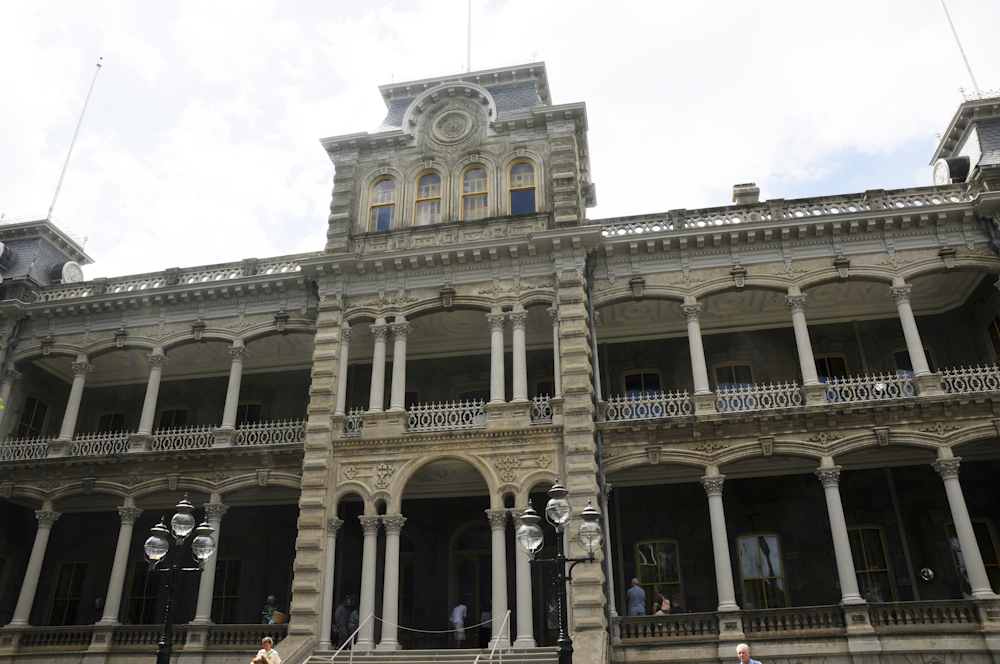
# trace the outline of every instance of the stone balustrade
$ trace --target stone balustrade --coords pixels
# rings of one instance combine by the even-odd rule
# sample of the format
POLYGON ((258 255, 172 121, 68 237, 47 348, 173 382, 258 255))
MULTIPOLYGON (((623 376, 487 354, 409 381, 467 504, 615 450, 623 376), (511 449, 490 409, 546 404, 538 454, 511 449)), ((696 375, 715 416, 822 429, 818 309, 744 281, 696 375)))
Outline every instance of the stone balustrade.
POLYGON ((950 394, 965 394, 1000 391, 1000 368, 996 365, 986 365, 966 368, 962 367, 954 369, 945 369, 940 372, 940 386, 943 392, 950 394))
POLYGON ((486 424, 486 416, 485 405, 482 400, 469 401, 415 404, 407 411, 406 431, 413 432, 455 430, 485 428, 486 424))
POLYGON ((234 440, 235 444, 239 446, 255 446, 284 445, 304 442, 305 438, 305 420, 288 420, 284 421, 246 423, 238 427, 234 440))
POLYGON ((616 422, 623 421, 670 418, 693 415, 694 410, 689 394, 685 391, 611 397, 607 402, 604 414, 605 421, 616 422))
POLYGON ((716 393, 716 409, 722 413, 784 409, 803 406, 803 399, 799 387, 794 380, 786 383, 762 384, 747 386, 738 386, 718 389, 716 393))
MULTIPOLYGON (((162 634, 162 625, 125 625, 105 627, 91 625, 85 626, 4 628, 5 641, 0 647, 10 653, 19 652, 28 657, 36 658, 47 654, 54 658, 56 654, 83 653, 96 642, 106 643, 109 653, 143 651, 152 654, 155 650, 162 634)), ((287 634, 287 625, 226 624, 198 627, 180 624, 174 626, 172 637, 175 653, 188 642, 190 635, 195 632, 205 633, 202 639, 207 650, 218 651, 231 651, 235 655, 242 655, 251 650, 259 649, 261 640, 265 636, 270 636, 277 645, 287 634)))
POLYGON ((857 376, 846 378, 833 378, 827 383, 826 398, 829 403, 850 403, 880 401, 886 401, 914 396, 914 391, 910 377, 898 374, 878 374, 857 376))

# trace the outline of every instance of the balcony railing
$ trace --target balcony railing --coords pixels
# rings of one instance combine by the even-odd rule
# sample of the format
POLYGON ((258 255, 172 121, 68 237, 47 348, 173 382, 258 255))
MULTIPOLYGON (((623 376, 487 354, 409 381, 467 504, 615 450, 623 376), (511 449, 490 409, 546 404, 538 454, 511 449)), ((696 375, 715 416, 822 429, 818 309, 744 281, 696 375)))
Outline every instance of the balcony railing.
POLYGON ((130 444, 129 440, 130 432, 105 432, 101 433, 85 434, 75 436, 69 451, 69 456, 94 456, 116 454, 122 454, 129 451, 130 444))
POLYGON ((980 621, 975 606, 968 602, 960 601, 943 601, 930 604, 911 602, 872 605, 869 611, 869 618, 875 630, 886 631, 892 628, 916 626, 923 628, 930 626, 972 625, 977 627, 980 621))
POLYGON ((695 412, 687 391, 610 397, 605 410, 605 420, 615 422, 622 421, 670 418, 691 415, 695 412))
POLYGON ((620 619, 621 641, 639 644, 645 641, 658 641, 677 640, 686 637, 690 639, 707 640, 717 638, 719 631, 718 617, 714 614, 704 613, 700 614, 685 614, 658 616, 636 616, 620 619))
POLYGON ((553 413, 549 396, 539 396, 532 399, 531 420, 531 424, 545 424, 553 422, 553 413))
POLYGON ((911 378, 905 375, 895 374, 885 375, 884 374, 856 376, 846 378, 831 378, 827 385, 826 398, 829 403, 844 403, 882 401, 911 397, 914 395, 911 378))
MULTIPOLYGON (((277 645, 287 634, 287 625, 262 625, 258 624, 240 625, 209 625, 205 645, 212 650, 232 650, 241 654, 246 650, 259 648, 263 636, 270 636, 277 645)), ((95 626, 87 626, 14 628, 19 634, 17 644, 18 650, 35 651, 47 649, 72 650, 74 646, 82 653, 92 643, 95 626)), ((122 625, 114 627, 110 639, 111 651, 119 650, 128 651, 155 649, 162 633, 162 626, 152 625, 122 625)), ((199 630, 186 625, 174 625, 173 642, 175 648, 186 644, 190 632, 199 630)))
POLYGON ((289 420, 284 421, 248 423, 240 426, 237 430, 234 441, 237 446, 248 446, 284 445, 303 442, 305 438, 305 420, 289 420))
POLYGON ((963 394, 1000 391, 1000 368, 996 365, 986 365, 966 368, 962 367, 954 369, 943 369, 940 373, 940 387, 946 394, 963 394))
POLYGON ((719 413, 724 413, 783 409, 802 406, 803 401, 799 386, 793 380, 792 382, 723 388, 717 389, 716 407, 719 413))
POLYGON ((344 425, 343 437, 360 437, 363 431, 364 423, 362 415, 365 411, 361 408, 356 408, 350 410, 347 414, 344 425))
POLYGON ((424 404, 415 404, 407 411, 408 417, 406 429, 411 432, 474 429, 485 428, 486 422, 485 404, 481 399, 474 401, 434 403, 424 404))
POLYGON ((49 443, 55 438, 51 437, 45 438, 34 438, 12 439, 4 441, 0 444, 0 461, 19 461, 39 459, 45 458, 49 452, 49 443))
POLYGON ((152 434, 149 446, 152 451, 181 451, 211 448, 215 444, 214 426, 192 426, 166 430, 159 430, 152 434))
POLYGON ((749 611, 744 614, 743 625, 745 634, 768 635, 787 633, 812 632, 823 630, 843 631, 846 626, 842 609, 834 605, 826 607, 803 607, 749 611))

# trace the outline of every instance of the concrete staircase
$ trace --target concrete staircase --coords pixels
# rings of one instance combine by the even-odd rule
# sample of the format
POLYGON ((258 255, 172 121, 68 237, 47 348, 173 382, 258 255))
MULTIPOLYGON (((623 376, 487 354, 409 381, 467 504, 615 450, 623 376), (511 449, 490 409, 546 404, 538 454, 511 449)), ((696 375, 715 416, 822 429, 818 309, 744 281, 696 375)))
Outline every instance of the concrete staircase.
MULTIPOLYGON (((353 655, 353 662, 357 664, 473 664, 479 654, 479 664, 488 664, 491 650, 468 649, 448 650, 356 651, 353 655)), ((493 664, 557 664, 556 648, 513 649, 497 650, 493 655, 493 664)), ((334 650, 316 650, 304 664, 346 664, 351 661, 350 651, 343 651, 334 659, 334 650)))

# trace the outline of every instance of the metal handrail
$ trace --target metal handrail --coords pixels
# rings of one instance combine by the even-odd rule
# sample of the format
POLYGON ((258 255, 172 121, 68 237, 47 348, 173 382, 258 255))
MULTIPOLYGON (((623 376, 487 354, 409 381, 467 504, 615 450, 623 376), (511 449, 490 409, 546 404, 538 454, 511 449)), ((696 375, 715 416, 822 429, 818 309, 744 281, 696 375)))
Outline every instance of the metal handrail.
MULTIPOLYGON (((367 618, 359 624, 358 628, 351 634, 332 656, 330 661, 334 662, 337 655, 339 655, 344 648, 349 644, 353 644, 355 642, 355 638, 360 631, 362 627, 374 618, 374 614, 370 614, 367 618)), ((353 662, 353 645, 350 651, 349 662, 353 662)))
MULTIPOLYGON (((494 639, 494 644, 490 652, 488 660, 489 662, 493 662, 493 656, 496 651, 497 647, 501 642, 501 638, 504 633, 504 627, 508 624, 511 613, 509 609, 506 613, 500 629, 497 633, 497 638, 494 639)), ((478 653, 473 663, 474 664, 478 664, 483 653, 478 653)), ((498 660, 499 664, 502 664, 502 655, 503 651, 501 648, 498 660)))

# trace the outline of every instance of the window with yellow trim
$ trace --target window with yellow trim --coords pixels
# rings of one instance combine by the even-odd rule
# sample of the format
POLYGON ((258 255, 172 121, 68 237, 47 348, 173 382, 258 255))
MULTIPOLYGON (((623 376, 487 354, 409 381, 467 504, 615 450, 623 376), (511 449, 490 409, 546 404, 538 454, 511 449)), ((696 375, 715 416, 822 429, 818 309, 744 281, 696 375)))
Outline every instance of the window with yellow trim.
POLYGON ((69 562, 60 566, 49 614, 47 625, 54 626, 75 625, 82 595, 82 587, 87 565, 81 562, 69 562))
POLYGON ((188 409, 165 409, 160 412, 157 429, 162 430, 176 429, 185 426, 188 414, 188 409))
POLYGON ((486 170, 480 167, 473 167, 466 171, 463 177, 462 206, 462 220, 475 220, 485 218, 487 214, 488 184, 486 170))
POLYGON ((780 544, 777 535, 754 535, 738 537, 738 544, 743 585, 745 610, 787 607, 787 596, 780 551, 780 544))
POLYGON ((652 603, 658 603, 657 590, 664 600, 677 599, 680 604, 682 595, 678 543, 670 539, 635 543, 637 577, 641 586, 652 603))
POLYGON ((249 424, 257 423, 261 421, 262 409, 262 404, 258 402, 255 403, 251 402, 249 403, 245 402, 239 404, 237 409, 236 424, 237 427, 249 424))
POLYGON ((415 225, 420 226, 435 224, 441 222, 441 176, 435 173, 428 173, 421 177, 417 182, 415 225))
POLYGON ((124 430, 124 413, 104 413, 99 418, 96 433, 101 433, 120 432, 124 430))
POLYGON ((628 374, 623 377, 625 393, 626 397, 638 398, 644 396, 655 396, 661 393, 661 385, 660 374, 657 372, 637 372, 628 374))
POLYGON ((234 558, 219 558, 216 562, 215 581, 213 593, 212 612, 211 620, 217 624, 232 624, 237 622, 237 610, 239 602, 242 560, 234 558))
MULTIPOLYGON (((990 584, 994 592, 1000 591, 1000 561, 996 540, 990 522, 984 519, 972 519, 973 529, 990 584)), ((958 570, 963 593, 966 598, 971 598, 971 586, 963 554, 954 524, 951 522, 946 524, 947 535, 953 555, 953 560, 958 570)))
POLYGON ((131 582, 129 586, 128 603, 126 609, 125 624, 154 624, 156 616, 156 611, 159 595, 159 575, 154 571, 150 571, 148 563, 141 561, 134 561, 132 568, 131 582))
POLYGON ((535 170, 532 164, 528 162, 519 162, 511 166, 509 173, 509 183, 510 215, 534 213, 536 210, 535 170))
POLYGON ((850 527, 848 532, 854 567, 860 591, 867 601, 877 603, 894 602, 895 598, 883 534, 880 527, 850 527))
POLYGON ((995 316, 990 322, 987 327, 987 333, 990 340, 995 361, 1000 362, 1000 316, 995 316))
POLYGON ((841 379, 849 377, 846 360, 845 356, 833 355, 828 356, 819 356, 815 357, 815 365, 820 383, 828 383, 833 378, 841 379))
POLYGON ((390 178, 385 178, 377 181, 373 186, 371 201, 370 222, 369 231, 373 232, 391 229, 394 218, 397 186, 395 181, 390 178))
POLYGON ((29 396, 26 400, 23 413, 18 428, 18 438, 36 438, 41 437, 44 433, 46 417, 49 406, 44 402, 34 397, 29 396))

